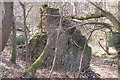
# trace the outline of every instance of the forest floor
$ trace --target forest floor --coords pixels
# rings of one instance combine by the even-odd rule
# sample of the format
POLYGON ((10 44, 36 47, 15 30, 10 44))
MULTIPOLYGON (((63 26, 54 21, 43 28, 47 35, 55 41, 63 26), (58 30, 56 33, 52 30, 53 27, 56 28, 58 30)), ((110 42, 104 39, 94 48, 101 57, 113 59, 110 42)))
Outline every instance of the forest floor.
MULTIPOLYGON (((0 55, 2 55, 2 63, 0 65, 1 69, 0 70, 0 75, 2 75, 2 77, 7 78, 5 77, 10 78, 16 78, 20 77, 25 68, 25 58, 24 60, 25 54, 24 56, 22 51, 18 51, 17 56, 17 61, 16 63, 18 64, 13 64, 13 63, 9 61, 11 55, 10 53, 10 49, 8 48, 9 49, 5 49, 0 55)), ((116 64, 117 60, 116 55, 108 55, 110 56, 98 57, 94 57, 93 55, 90 66, 92 69, 94 71, 99 74, 100 74, 100 78, 118 78, 118 73, 117 62, 116 64)), ((41 69, 43 70, 38 70, 39 73, 36 75, 40 75, 38 76, 44 78, 48 76, 48 74, 50 71, 46 69, 41 69)), ((59 77, 57 76, 66 78, 69 77, 69 78, 72 77, 73 79, 73 76, 70 76, 66 74, 57 72, 53 72, 52 78, 53 76, 53 78, 55 77, 59 77)))
POLYGON ((94 57, 92 58, 90 66, 91 66, 92 70, 101 75, 100 78, 118 78, 118 70, 117 59, 114 59, 116 55, 106 55, 108 56, 100 57, 94 57))

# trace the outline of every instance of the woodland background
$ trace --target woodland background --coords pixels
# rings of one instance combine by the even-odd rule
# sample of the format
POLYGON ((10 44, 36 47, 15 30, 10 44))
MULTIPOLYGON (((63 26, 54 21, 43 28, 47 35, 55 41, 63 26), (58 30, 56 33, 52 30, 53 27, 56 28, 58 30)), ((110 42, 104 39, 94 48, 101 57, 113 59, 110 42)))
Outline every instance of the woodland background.
POLYGON ((93 2, 89 1, 83 2, 9 2, 1 3, 2 7, 2 28, 0 32, 2 34, 1 43, 1 62, 0 66, 1 66, 0 74, 2 75, 2 78, 96 78, 100 79, 105 78, 118 78, 119 68, 120 63, 119 59, 120 51, 120 23, 119 19, 120 15, 120 2, 93 2))

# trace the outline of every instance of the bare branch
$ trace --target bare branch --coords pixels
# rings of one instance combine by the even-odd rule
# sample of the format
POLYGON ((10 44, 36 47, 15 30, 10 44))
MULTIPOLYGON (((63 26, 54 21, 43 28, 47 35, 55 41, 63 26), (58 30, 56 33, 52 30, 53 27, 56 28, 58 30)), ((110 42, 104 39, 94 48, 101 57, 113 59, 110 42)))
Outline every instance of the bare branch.
MULTIPOLYGON (((86 22, 88 23, 84 23, 79 26, 81 26, 90 24, 93 25, 93 24, 105 26, 103 27, 108 28, 114 27, 113 26, 107 23, 101 22, 86 22)), ((74 20, 73 18, 73 21, 77 22, 81 22, 78 20, 74 20)))
POLYGON ((81 69, 83 58, 85 51, 87 45, 90 38, 91 38, 92 34, 94 31, 94 29, 93 29, 90 34, 84 45, 83 49, 81 54, 79 67, 78 76, 77 78, 81 77, 80 76, 81 69))
POLYGON ((24 4, 21 2, 18 3, 23 7, 21 8, 24 8, 24 4))
POLYGON ((98 43, 103 50, 108 54, 110 54, 101 44, 99 40, 98 43))
POLYGON ((98 6, 93 3, 94 2, 88 1, 90 3, 100 10, 105 17, 111 21, 114 26, 113 27, 117 28, 120 33, 120 22, 113 16, 114 15, 109 12, 104 10, 98 6))
POLYGON ((30 11, 32 10, 33 6, 34 5, 32 5, 27 12, 26 17, 27 18, 30 11))
POLYGON ((82 20, 86 20, 94 18, 97 18, 106 17, 102 14, 89 14, 87 15, 78 17, 74 16, 72 17, 73 19, 82 20))
POLYGON ((110 24, 102 22, 87 22, 89 23, 85 23, 81 25, 93 24, 104 26, 106 28, 111 28, 112 26, 110 24))

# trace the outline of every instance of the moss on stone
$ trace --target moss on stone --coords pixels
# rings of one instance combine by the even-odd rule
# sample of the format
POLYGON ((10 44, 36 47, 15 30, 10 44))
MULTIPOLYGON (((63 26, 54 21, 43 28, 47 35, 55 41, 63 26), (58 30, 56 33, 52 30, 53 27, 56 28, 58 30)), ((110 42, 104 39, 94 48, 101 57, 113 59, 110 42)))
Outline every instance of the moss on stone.
POLYGON ((42 6, 43 8, 47 8, 48 6, 48 4, 43 4, 42 6))
POLYGON ((39 66, 43 63, 45 59, 47 54, 45 53, 48 48, 48 45, 46 45, 43 51, 39 57, 37 59, 30 67, 31 68, 26 69, 25 72, 25 73, 30 74, 31 74, 35 73, 38 67, 39 66))
POLYGON ((29 40, 28 39, 29 43, 31 39, 35 38, 35 36, 40 35, 42 36, 46 35, 46 31, 44 30, 40 30, 42 29, 38 30, 34 31, 36 32, 31 33, 31 36, 29 40))

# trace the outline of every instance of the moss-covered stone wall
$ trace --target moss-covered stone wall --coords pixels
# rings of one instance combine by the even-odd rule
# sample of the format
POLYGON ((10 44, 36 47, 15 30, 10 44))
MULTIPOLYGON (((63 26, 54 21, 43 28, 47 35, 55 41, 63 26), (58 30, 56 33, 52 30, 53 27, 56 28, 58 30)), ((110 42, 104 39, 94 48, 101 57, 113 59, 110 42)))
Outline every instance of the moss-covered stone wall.
MULTIPOLYGON (((80 30, 78 30, 74 27, 75 28, 70 28, 73 24, 72 23, 69 19, 63 18, 62 21, 62 29, 60 33, 59 38, 57 41, 58 44, 57 57, 54 70, 65 72, 74 72, 78 71, 80 58, 84 45, 86 41, 86 37, 85 36, 81 34, 80 30), (70 29, 68 29, 69 27, 70 29)), ((55 43, 57 38, 57 33, 56 29, 58 29, 58 25, 60 21, 59 10, 60 9, 56 9, 47 7, 42 9, 44 9, 44 30, 45 28, 48 32, 48 33, 52 35, 52 38, 49 46, 46 52, 47 54, 47 59, 46 57, 45 61, 41 67, 45 67, 50 69, 52 65, 53 57, 55 53, 55 43), (54 16, 57 15, 59 16, 54 16)), ((32 38, 29 43, 32 57, 34 57, 33 63, 35 61, 36 57, 38 57, 43 50, 44 46, 45 48, 46 39, 47 41, 47 36, 45 36, 45 35, 41 37, 40 34, 38 34, 32 38)), ((91 46, 90 48, 87 44, 83 58, 82 70, 89 68, 91 56, 91 46)))

